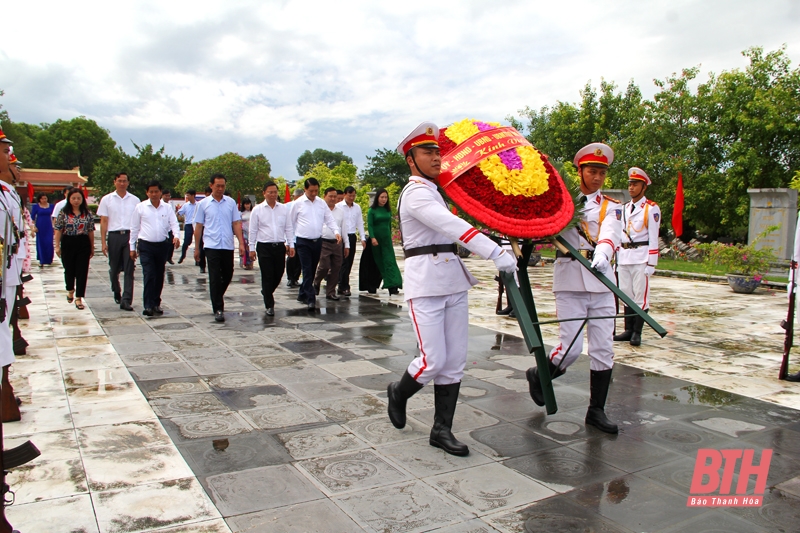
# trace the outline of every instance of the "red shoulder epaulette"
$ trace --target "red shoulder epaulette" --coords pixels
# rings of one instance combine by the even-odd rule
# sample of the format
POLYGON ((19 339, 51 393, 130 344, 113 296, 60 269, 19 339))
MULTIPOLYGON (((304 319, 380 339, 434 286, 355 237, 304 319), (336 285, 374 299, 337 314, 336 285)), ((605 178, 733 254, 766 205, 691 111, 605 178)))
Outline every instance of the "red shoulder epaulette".
POLYGON ((603 195, 603 198, 609 201, 615 203, 620 204, 622 203, 618 200, 609 196, 605 195, 603 195))
POLYGON ((0 184, 0 189, 4 192, 10 192, 10 190, 4 184, 0 184))
POLYGON ((647 199, 646 202, 648 205, 657 207, 658 205, 657 203, 649 199, 647 199))

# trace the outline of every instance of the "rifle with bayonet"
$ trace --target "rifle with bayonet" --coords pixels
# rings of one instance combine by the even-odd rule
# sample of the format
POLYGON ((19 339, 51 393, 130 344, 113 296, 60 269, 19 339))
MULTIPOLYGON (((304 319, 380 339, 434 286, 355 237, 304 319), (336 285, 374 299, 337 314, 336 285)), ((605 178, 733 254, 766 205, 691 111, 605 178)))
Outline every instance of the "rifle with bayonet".
POLYGON ((787 288, 789 292, 789 305, 786 319, 781 322, 781 326, 785 331, 785 335, 783 357, 779 372, 779 379, 795 382, 800 381, 800 372, 792 375, 788 375, 788 367, 790 350, 793 346, 793 338, 796 292, 796 274, 798 266, 798 262, 791 261, 791 271, 790 282, 787 288))

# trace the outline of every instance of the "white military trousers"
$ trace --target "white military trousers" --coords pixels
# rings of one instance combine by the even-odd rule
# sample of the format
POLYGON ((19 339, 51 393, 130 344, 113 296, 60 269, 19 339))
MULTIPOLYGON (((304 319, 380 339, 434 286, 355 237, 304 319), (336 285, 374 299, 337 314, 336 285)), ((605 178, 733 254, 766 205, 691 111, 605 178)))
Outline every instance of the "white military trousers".
POLYGON ((468 331, 468 296, 467 290, 450 295, 444 296, 419 297, 408 300, 409 313, 420 350, 420 355, 409 364, 408 373, 419 383, 425 385, 431 380, 438 385, 446 385, 461 382, 467 357, 468 331))
POLYGON ((650 293, 649 277, 644 274, 648 263, 638 263, 640 264, 617 265, 617 272, 619 279, 619 288, 640 307, 644 310, 649 309, 650 299, 650 293))
POLYGON ((15 303, 17 288, 16 284, 4 288, 5 297, 7 306, 5 319, 0 326, 0 367, 12 364, 15 360, 13 349, 13 340, 12 331, 10 327, 10 322, 11 312, 15 303))
MULTIPOLYGON (((557 316, 559 320, 592 316, 615 316, 615 305, 613 293, 609 292, 596 293, 590 292, 558 291, 555 295, 557 316)), ((586 327, 588 340, 588 352, 590 359, 590 369, 598 371, 607 370, 613 368, 613 337, 614 319, 609 319, 589 320, 586 327)), ((570 347, 583 322, 577 320, 559 323, 559 344, 549 353, 552 363, 565 369, 577 360, 583 348, 583 332, 578 336, 570 347)))

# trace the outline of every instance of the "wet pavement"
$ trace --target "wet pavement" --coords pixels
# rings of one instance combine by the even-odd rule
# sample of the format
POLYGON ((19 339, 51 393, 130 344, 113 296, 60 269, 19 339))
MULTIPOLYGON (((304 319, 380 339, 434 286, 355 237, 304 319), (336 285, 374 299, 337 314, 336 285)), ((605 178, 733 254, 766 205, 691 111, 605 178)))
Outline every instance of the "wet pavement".
MULTIPOLYGON (((8 509, 9 520, 20 531, 323 532, 721 531, 795 531, 800 514, 800 386, 776 380, 783 338, 777 326, 785 310, 786 294, 761 290, 752 296, 735 295, 724 285, 654 277, 652 313, 671 334, 663 340, 650 331, 639 348, 620 343, 607 412, 622 427, 620 436, 608 436, 582 424, 588 402, 588 359, 583 357, 555 382, 559 413, 549 417, 530 400, 523 371, 533 364, 514 320, 496 316, 492 263, 468 258, 471 270, 485 283, 471 290, 469 355, 453 432, 472 450, 467 458, 450 457, 426 442, 433 415, 432 393, 428 386, 410 400, 408 427, 397 431, 386 418, 386 384, 399 378, 417 349, 402 298, 360 295, 337 302, 318 300, 321 309, 311 316, 284 285, 276 291, 276 316, 265 316, 257 271, 237 270, 226 298, 226 323, 214 323, 205 279, 191 263, 169 267, 162 318, 141 317, 141 272, 137 269, 136 312, 121 311, 111 299, 103 256, 93 259, 85 312, 66 303, 60 266, 43 270, 26 286, 33 302, 24 334, 32 346, 14 367, 13 383, 23 402, 23 422, 5 424, 6 448, 30 437, 42 450, 42 457, 9 475, 17 503, 8 509), (763 507, 730 509, 686 508, 696 453, 701 448, 774 450, 763 507)), ((554 318, 550 266, 530 268, 540 319, 554 318)), ((544 326, 545 343, 553 344, 557 328, 544 326)))

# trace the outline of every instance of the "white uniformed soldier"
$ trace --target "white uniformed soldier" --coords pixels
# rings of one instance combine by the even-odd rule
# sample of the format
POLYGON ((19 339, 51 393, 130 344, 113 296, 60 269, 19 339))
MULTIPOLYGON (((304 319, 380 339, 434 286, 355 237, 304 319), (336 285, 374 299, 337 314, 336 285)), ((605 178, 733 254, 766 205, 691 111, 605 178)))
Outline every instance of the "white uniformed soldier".
MULTIPOLYGON (((649 177, 641 168, 633 167, 628 170, 629 181, 627 186, 632 200, 624 205, 622 220, 622 235, 621 246, 617 255, 617 268, 618 282, 620 289, 645 311, 649 310, 650 300, 650 291, 649 278, 654 273, 658 260, 659 246, 658 242, 661 214, 659 206, 645 197, 646 188, 652 183, 649 177)), ((630 345, 637 346, 641 345, 641 336, 644 320, 638 316, 633 316, 633 311, 625 305, 625 331, 613 337, 614 341, 630 341, 630 345)))
POLYGON ((469 454, 469 448, 453 436, 451 429, 467 354, 468 330, 468 290, 478 282, 469 272, 456 253, 455 241, 483 258, 493 259, 499 270, 509 272, 517 271, 517 261, 513 254, 504 250, 469 224, 452 213, 437 189, 435 180, 440 174, 441 157, 437 139, 440 132, 435 124, 424 122, 401 142, 397 149, 406 159, 412 175, 397 201, 405 259, 404 276, 404 297, 407 302, 420 353, 411 363, 400 381, 388 386, 388 414, 395 428, 404 428, 406 421, 406 401, 433 379, 435 395, 435 415, 429 443, 451 454, 461 456, 469 454))
MULTIPOLYGON (((788 274, 788 275, 790 285, 794 279, 794 291, 797 292, 798 276, 799 273, 798 264, 800 264, 800 212, 798 216, 794 241, 794 249, 788 274)), ((793 374, 788 374, 785 381, 796 382, 800 382, 800 371, 793 374)), ((791 299, 792 286, 787 286, 787 294, 791 299)))
MULTIPOLYGON (((601 143, 593 143, 581 149, 573 159, 579 173, 581 194, 578 201, 584 205, 582 218, 577 228, 570 229, 563 234, 564 238, 590 260, 593 267, 608 277, 613 273, 609 262, 619 245, 621 234, 622 207, 619 202, 602 194, 601 189, 606 177, 608 167, 613 161, 614 155, 611 148, 601 143)), ((572 257, 559 252, 555 261, 553 289, 555 295, 558 320, 615 315, 615 303, 613 293, 572 257)), ((589 320, 587 327, 590 363, 590 403, 585 422, 605 432, 616 433, 619 429, 605 416, 604 407, 610 383, 613 364, 613 319, 589 320)), ((583 323, 579 320, 559 323, 559 344, 549 353, 549 371, 553 379, 561 375, 580 355, 583 345, 583 333, 577 336, 583 323)), ((532 366, 526 373, 531 397, 537 405, 545 405, 537 368, 532 366)))
POLYGON ((22 262, 18 260, 17 252, 22 244, 20 232, 23 223, 20 199, 11 183, 14 177, 9 161, 11 142, 0 129, 0 224, 0 234, 4 241, 2 259, 5 263, 5 268, 3 272, 2 289, 5 300, 5 313, 0 330, 0 366, 7 366, 15 361, 12 332, 10 328, 10 320, 17 294, 17 286, 21 284, 21 270, 22 262))

